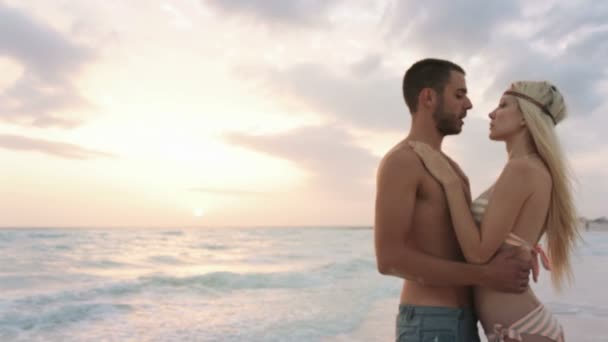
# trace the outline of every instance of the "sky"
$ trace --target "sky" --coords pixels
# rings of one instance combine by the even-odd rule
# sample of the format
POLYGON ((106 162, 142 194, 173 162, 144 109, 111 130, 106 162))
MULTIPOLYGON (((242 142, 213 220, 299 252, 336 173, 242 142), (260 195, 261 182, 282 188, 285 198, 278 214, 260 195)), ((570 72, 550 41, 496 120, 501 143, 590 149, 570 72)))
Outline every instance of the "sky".
POLYGON ((556 128, 576 180, 575 197, 580 215, 592 218, 608 215, 608 134, 608 63, 608 3, 603 1, 494 1, 251 0, 95 1, 0 0, 0 227, 147 227, 372 225, 376 169, 384 153, 409 133, 410 117, 401 95, 402 74, 415 61, 428 57, 450 59, 467 70, 467 83, 474 108, 468 112, 462 134, 445 138, 443 148, 459 163, 470 179, 474 196, 494 182, 507 158, 504 144, 488 140, 488 117, 503 91, 515 80, 548 80, 563 91, 571 115, 556 128))

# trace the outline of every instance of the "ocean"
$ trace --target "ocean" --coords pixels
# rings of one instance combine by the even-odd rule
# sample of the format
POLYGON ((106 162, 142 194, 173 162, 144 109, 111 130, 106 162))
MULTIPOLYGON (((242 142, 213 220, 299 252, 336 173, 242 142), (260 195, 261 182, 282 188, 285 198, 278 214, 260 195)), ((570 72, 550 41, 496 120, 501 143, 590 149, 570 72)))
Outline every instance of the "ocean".
MULTIPOLYGON (((194 229, 0 229, 0 341, 388 341, 392 340, 401 279, 379 275, 375 266, 372 229, 366 228, 329 228, 216 228, 194 229)), ((562 293, 553 292, 547 273, 542 273, 539 283, 533 285, 536 292, 563 324, 570 341, 608 341, 608 294, 604 290, 608 281, 608 232, 586 232, 574 259, 576 284, 562 293)))

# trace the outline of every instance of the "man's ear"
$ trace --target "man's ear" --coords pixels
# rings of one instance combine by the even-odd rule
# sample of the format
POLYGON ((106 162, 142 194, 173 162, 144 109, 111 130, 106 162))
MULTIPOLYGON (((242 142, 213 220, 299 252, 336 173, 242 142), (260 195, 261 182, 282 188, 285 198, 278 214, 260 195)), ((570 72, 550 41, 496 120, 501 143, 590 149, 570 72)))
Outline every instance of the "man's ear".
POLYGON ((420 97, 420 101, 423 106, 428 108, 432 108, 435 104, 436 103, 437 95, 435 91, 431 88, 424 88, 421 90, 420 97))

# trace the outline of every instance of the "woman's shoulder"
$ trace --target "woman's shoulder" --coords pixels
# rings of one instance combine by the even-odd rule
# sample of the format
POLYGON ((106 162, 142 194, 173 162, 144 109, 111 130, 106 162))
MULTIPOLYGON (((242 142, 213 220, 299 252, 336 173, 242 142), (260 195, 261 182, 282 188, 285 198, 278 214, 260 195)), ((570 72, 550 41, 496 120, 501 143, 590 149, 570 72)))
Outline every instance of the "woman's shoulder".
POLYGON ((539 157, 525 157, 521 158, 514 158, 508 161, 505 167, 504 172, 512 177, 516 177, 527 183, 548 184, 550 185, 552 180, 551 175, 547 167, 539 157))

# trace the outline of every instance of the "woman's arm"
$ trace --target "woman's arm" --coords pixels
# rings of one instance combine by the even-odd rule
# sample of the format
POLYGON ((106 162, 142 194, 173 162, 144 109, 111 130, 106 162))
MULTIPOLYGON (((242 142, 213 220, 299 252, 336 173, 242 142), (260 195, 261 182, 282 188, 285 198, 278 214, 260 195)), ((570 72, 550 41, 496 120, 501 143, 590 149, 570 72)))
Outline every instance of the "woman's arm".
POLYGON ((462 189, 458 184, 451 182, 443 184, 448 202, 454 228, 458 240, 464 255, 468 262, 480 264, 485 263, 493 256, 512 230, 521 209, 531 193, 531 188, 528 165, 522 160, 513 160, 508 163, 499 177, 494 187, 493 194, 487 207, 481 223, 481 227, 477 227, 462 189))
POLYGON ((450 164, 440 152, 423 143, 411 142, 410 145, 423 161, 427 169, 444 187, 455 232, 464 255, 468 262, 478 264, 487 262, 493 256, 512 230, 521 209, 528 198, 532 194, 533 180, 529 167, 525 160, 519 159, 509 161, 493 187, 493 194, 482 219, 481 227, 477 227, 472 215, 469 203, 465 196, 461 184, 457 175, 450 164))

